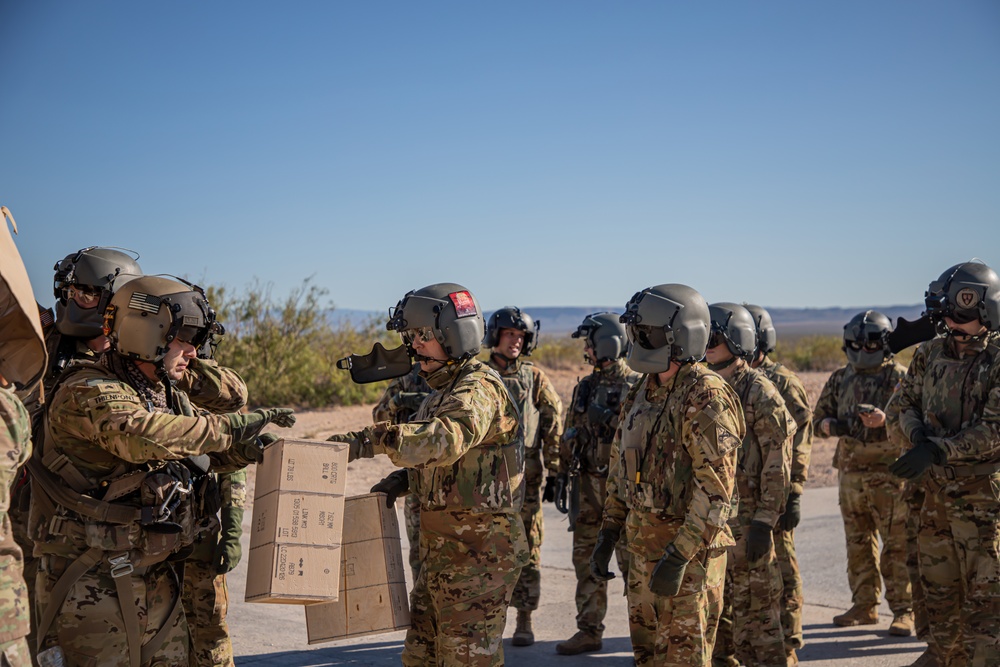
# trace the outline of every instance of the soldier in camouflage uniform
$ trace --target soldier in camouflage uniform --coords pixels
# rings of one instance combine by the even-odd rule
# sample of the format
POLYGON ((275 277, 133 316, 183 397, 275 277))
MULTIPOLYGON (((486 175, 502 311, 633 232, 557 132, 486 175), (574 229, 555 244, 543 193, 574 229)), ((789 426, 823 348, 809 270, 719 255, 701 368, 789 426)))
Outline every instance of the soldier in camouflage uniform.
POLYGON ((847 543, 848 578, 852 594, 852 609, 832 619, 838 627, 878 623, 878 607, 881 594, 880 573, 885 583, 886 598, 895 617, 889 631, 892 635, 907 636, 913 632, 911 591, 906 564, 906 505, 903 499, 903 483, 887 471, 900 450, 889 441, 885 425, 885 407, 906 369, 893 361, 884 339, 892 329, 890 319, 876 311, 865 311, 853 317, 844 330, 844 349, 849 363, 831 375, 821 393, 814 411, 814 428, 824 435, 839 437, 833 463, 839 472, 839 496, 847 543), (883 542, 881 557, 878 552, 879 537, 883 542))
POLYGON ((413 420, 404 424, 378 423, 359 432, 332 436, 331 440, 350 443, 350 459, 384 453, 401 469, 379 483, 397 495, 408 492, 420 498, 420 571, 410 596, 411 622, 402 653, 403 665, 503 665, 502 636, 513 588, 528 557, 527 541, 519 514, 524 463, 517 409, 497 372, 475 359, 484 335, 484 321, 477 301, 463 286, 444 282, 407 293, 393 311, 387 327, 400 332, 434 394, 423 402, 413 420))
MULTIPOLYGON (((419 364, 409 373, 391 381, 373 409, 373 422, 388 421, 394 423, 407 423, 413 418, 425 398, 432 392, 425 379, 420 376, 420 368, 419 364)), ((420 566, 419 551, 419 523, 420 501, 415 494, 406 494, 404 498, 404 523, 409 545, 408 561, 415 582, 420 566)), ((377 485, 372 488, 372 492, 387 492, 377 485)))
POLYGON ((262 457, 259 434, 267 424, 290 425, 295 422, 291 410, 273 409, 246 414, 196 414, 185 394, 174 386, 211 330, 214 316, 201 294, 182 283, 159 277, 142 277, 116 290, 106 314, 113 349, 96 362, 77 362, 63 373, 48 407, 42 449, 29 463, 32 487, 30 526, 40 564, 37 582, 40 650, 64 654, 68 664, 137 665, 152 663, 188 666, 190 638, 180 599, 180 581, 168 558, 213 526, 218 507, 205 507, 200 501, 218 496, 203 489, 212 479, 203 473, 210 467, 236 469, 262 457))
POLYGON ((794 422, 777 390, 762 372, 752 369, 748 363, 756 356, 756 328, 752 314, 740 305, 722 302, 710 306, 712 333, 705 353, 709 369, 720 374, 740 397, 746 423, 746 434, 739 452, 736 482, 739 500, 737 514, 728 520, 737 544, 730 549, 727 563, 725 604, 713 654, 713 664, 757 667, 797 664, 795 650, 786 648, 781 621, 782 580, 774 549, 773 531, 783 511, 790 486, 791 441, 795 430, 794 422))
POLYGON ((19 255, 8 230, 6 207, 0 207, 0 337, 0 414, 4 423, 0 428, 0 664, 13 667, 28 667, 31 663, 31 654, 26 638, 30 628, 29 600, 22 574, 22 549, 14 538, 8 513, 11 489, 18 471, 31 454, 30 424, 28 412, 14 393, 15 388, 27 391, 41 378, 45 368, 46 354, 38 313, 28 278, 19 255))
POLYGON ((812 411, 804 385, 794 372, 769 357, 776 347, 777 334, 768 311, 759 306, 745 305, 755 320, 757 336, 757 354, 751 366, 761 371, 775 385, 796 425, 792 443, 791 486, 784 513, 775 528, 774 535, 775 550, 783 582, 783 602, 781 612, 781 622, 785 637, 786 650, 795 650, 803 647, 802 611, 804 606, 803 585, 794 544, 794 531, 801 519, 801 497, 807 479, 812 447, 812 411))
POLYGON ((541 548, 544 537, 544 531, 541 501, 543 476, 546 480, 546 494, 554 498, 556 479, 559 467, 559 442, 562 431, 562 403, 551 382, 542 370, 522 358, 529 356, 538 344, 539 323, 516 307, 505 307, 492 314, 486 327, 485 344, 491 351, 487 364, 499 374, 515 402, 521 415, 521 424, 525 446, 524 499, 521 513, 530 555, 512 594, 511 604, 517 611, 516 627, 512 640, 513 646, 529 646, 535 642, 531 622, 531 612, 537 609, 541 591, 541 548))
MULTIPOLYGON (((570 655, 601 650, 604 627, 603 621, 607 611, 608 585, 606 581, 595 579, 590 570, 590 556, 597 541, 602 523, 612 440, 617 429, 620 408, 629 390, 639 379, 639 374, 629 371, 624 358, 627 353, 627 341, 624 327, 615 313, 603 312, 589 315, 571 336, 585 340, 585 359, 594 366, 592 373, 577 384, 568 413, 562 442, 560 466, 556 488, 559 495, 556 506, 577 514, 570 519, 573 536, 572 558, 577 580, 575 595, 578 631, 569 639, 556 645, 557 654, 570 655), (566 495, 576 493, 576 499, 569 500, 566 495)), ((620 539, 616 549, 618 565, 624 580, 628 582, 628 556, 624 538, 620 539)))
POLYGON ((1000 664, 1000 333, 1000 277, 989 267, 974 261, 953 266, 931 283, 926 294, 927 313, 944 335, 920 345, 902 382, 899 397, 900 427, 913 447, 889 467, 892 473, 909 480, 924 475, 925 498, 921 508, 918 541, 920 571, 930 625, 929 652, 914 664, 982 667, 1000 664))
POLYGON ((623 316, 631 346, 627 365, 644 375, 627 395, 612 448, 603 526, 592 556, 591 569, 596 579, 612 579, 608 566, 623 528, 631 555, 628 586, 630 632, 636 665, 709 665, 723 600, 726 548, 735 544, 727 522, 733 507, 737 452, 746 430, 738 396, 722 378, 701 364, 709 336, 710 320, 707 304, 698 292, 684 285, 668 284, 645 289, 630 300, 623 316))

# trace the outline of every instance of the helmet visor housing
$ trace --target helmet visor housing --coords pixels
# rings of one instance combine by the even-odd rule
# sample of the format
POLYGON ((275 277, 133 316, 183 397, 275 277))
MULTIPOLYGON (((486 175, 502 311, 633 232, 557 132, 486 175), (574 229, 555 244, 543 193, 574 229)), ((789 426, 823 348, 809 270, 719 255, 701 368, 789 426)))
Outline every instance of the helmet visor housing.
POLYGON ((708 305, 699 293, 686 285, 676 284, 665 284, 645 289, 633 296, 620 319, 625 326, 628 339, 631 344, 628 354, 628 365, 634 370, 641 373, 658 373, 667 371, 673 361, 685 364, 703 359, 710 332, 710 319, 708 305))

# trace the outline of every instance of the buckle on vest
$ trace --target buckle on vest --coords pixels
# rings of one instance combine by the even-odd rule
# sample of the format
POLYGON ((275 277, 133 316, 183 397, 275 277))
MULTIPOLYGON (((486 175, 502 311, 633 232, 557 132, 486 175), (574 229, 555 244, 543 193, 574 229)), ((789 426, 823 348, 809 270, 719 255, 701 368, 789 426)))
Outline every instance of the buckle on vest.
POLYGON ((128 553, 121 554, 123 555, 113 557, 109 556, 108 561, 110 568, 111 577, 116 579, 121 577, 130 575, 134 571, 134 567, 129 561, 128 553))
POLYGON ((950 465, 941 466, 944 475, 948 480, 952 481, 956 480, 956 474, 955 467, 950 465))

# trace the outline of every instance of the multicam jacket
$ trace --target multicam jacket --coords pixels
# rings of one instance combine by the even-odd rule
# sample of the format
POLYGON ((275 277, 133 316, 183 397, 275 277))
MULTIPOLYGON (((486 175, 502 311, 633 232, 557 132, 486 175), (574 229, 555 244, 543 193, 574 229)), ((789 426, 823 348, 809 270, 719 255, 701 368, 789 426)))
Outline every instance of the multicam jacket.
POLYGON ((595 367, 592 373, 581 380, 574 389, 571 405, 567 414, 564 436, 571 435, 570 442, 565 441, 561 453, 561 467, 564 472, 569 470, 574 453, 579 457, 582 471, 606 477, 610 463, 611 445, 618 427, 621 408, 629 391, 641 376, 629 369, 624 360, 620 359, 603 368, 595 367))
POLYGON ((801 495, 808 477, 808 472, 811 456, 813 432, 812 419, 812 412, 806 390, 802 382, 795 373, 783 365, 765 357, 756 370, 762 371, 778 390, 796 425, 796 429, 792 444, 792 455, 790 475, 791 479, 791 487, 790 492, 801 495))
POLYGON ((866 428, 861 421, 857 406, 865 402, 884 410, 895 388, 906 372, 905 368, 890 360, 886 360, 880 367, 869 370, 856 370, 850 365, 840 368, 831 375, 822 391, 813 414, 814 428, 818 428, 822 421, 829 418, 837 420, 830 433, 839 437, 833 465, 843 472, 887 472, 889 466, 899 455, 898 447, 890 442, 885 426, 875 429, 866 428))
MULTIPOLYGON (((1000 333, 991 333, 983 342, 969 345, 960 358, 952 339, 945 337, 937 338, 920 345, 901 384, 899 399, 900 429, 910 441, 918 428, 929 428, 932 436, 940 437, 946 452, 948 465, 1000 464, 1000 333)), ((941 472, 932 467, 931 474, 936 475, 941 472)))
POLYGON ((741 400, 747 428, 738 457, 737 486, 739 494, 739 507, 737 516, 730 520, 738 526, 747 526, 753 521, 763 522, 773 527, 782 513, 790 487, 791 442, 796 428, 795 423, 776 387, 760 371, 750 368, 744 361, 738 361, 732 376, 728 381, 741 400))
POLYGON ((11 390, 0 387, 0 412, 3 418, 3 426, 0 430, 0 645, 29 635, 29 603, 27 590, 22 576, 23 556, 21 549, 13 538, 10 520, 7 513, 10 501, 10 492, 19 468, 27 459, 31 452, 30 423, 28 412, 11 390))
POLYGON ((562 431, 562 403, 551 382, 543 371, 530 362, 517 359, 504 368, 491 357, 486 363, 498 373, 509 391, 521 413, 525 447, 529 450, 535 450, 540 446, 546 469, 552 474, 557 474, 559 466, 559 444, 562 431))
POLYGON ((700 364, 685 364, 665 385, 660 385, 656 376, 646 375, 631 389, 622 407, 622 417, 613 443, 604 514, 604 527, 619 530, 624 526, 628 532, 628 545, 632 553, 648 560, 660 559, 670 542, 689 561, 702 549, 735 545, 728 522, 732 509, 738 450, 747 430, 739 398, 723 378, 700 364))
POLYGON ((400 377, 391 380, 373 410, 373 422, 388 421, 396 423, 409 421, 416 412, 400 405, 397 398, 402 393, 425 394, 431 394, 431 388, 419 373, 419 366, 417 365, 414 370, 400 377))
POLYGON ((386 429, 375 453, 384 452, 396 466, 409 468, 409 492, 418 496, 422 511, 462 510, 474 513, 517 514, 522 500, 516 492, 521 485, 524 469, 523 447, 517 409, 499 376, 480 361, 472 359, 438 369, 425 378, 435 393, 425 400, 412 421, 401 424, 378 423, 386 429))

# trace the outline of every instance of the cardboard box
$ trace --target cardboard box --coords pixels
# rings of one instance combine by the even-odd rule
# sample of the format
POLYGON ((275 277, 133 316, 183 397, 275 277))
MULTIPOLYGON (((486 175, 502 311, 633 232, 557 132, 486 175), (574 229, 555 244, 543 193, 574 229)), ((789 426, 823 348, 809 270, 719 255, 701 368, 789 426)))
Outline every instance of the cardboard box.
POLYGON ((347 499, 345 508, 340 593, 337 601, 306 605, 307 636, 310 644, 407 629, 410 624, 408 598, 398 522, 394 509, 385 507, 385 496, 381 494, 368 494, 347 499))
POLYGON ((321 493, 344 496, 346 492, 346 477, 349 445, 342 443, 319 441, 281 439, 265 449, 263 463, 257 464, 255 498, 260 498, 276 490, 321 493))
POLYGON ((245 600, 249 602, 263 602, 283 604, 299 604, 335 600, 340 589, 342 555, 340 546, 325 547, 279 544, 271 543, 249 550, 245 600))
POLYGON ((251 550, 269 543, 319 546, 331 546, 341 544, 345 497, 312 493, 273 491, 265 496, 255 498, 253 505, 250 544, 251 550))
POLYGON ((341 548, 345 498, 348 445, 341 443, 282 439, 265 449, 263 462, 257 466, 245 601, 298 604, 337 600, 341 580, 341 548))

